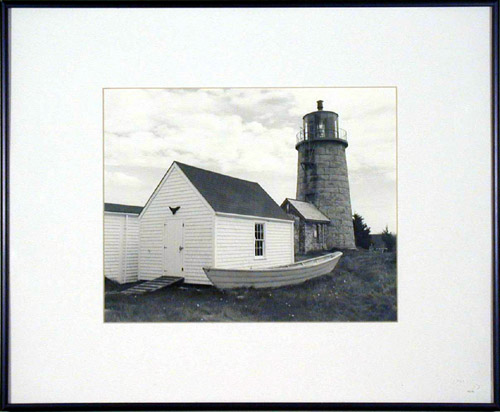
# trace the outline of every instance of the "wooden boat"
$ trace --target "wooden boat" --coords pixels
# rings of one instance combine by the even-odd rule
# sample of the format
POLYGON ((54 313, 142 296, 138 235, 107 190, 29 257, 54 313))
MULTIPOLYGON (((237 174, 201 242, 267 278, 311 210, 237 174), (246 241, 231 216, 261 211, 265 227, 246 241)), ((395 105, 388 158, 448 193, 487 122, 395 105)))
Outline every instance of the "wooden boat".
POLYGON ((224 289, 244 287, 263 288, 270 288, 298 284, 310 279, 324 275, 332 272, 342 255, 341 251, 305 260, 291 264, 267 268, 251 269, 233 269, 203 268, 204 272, 216 288, 224 289))

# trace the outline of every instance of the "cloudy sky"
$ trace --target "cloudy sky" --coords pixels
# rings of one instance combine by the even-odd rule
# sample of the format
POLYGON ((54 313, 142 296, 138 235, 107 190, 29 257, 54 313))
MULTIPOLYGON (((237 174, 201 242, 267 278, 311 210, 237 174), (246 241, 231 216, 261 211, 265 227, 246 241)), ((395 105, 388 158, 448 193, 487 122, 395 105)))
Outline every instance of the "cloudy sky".
POLYGON ((105 202, 143 206, 168 168, 174 160, 202 168, 244 179, 258 182, 279 205, 287 197, 295 198, 297 169, 296 135, 302 125, 302 115, 316 110, 316 100, 324 100, 324 110, 338 112, 340 127, 347 131, 348 139, 347 157, 353 212, 361 214, 374 233, 380 233, 387 224, 391 231, 396 232, 396 93, 394 88, 305 88, 253 89, 106 89, 104 99, 105 202))

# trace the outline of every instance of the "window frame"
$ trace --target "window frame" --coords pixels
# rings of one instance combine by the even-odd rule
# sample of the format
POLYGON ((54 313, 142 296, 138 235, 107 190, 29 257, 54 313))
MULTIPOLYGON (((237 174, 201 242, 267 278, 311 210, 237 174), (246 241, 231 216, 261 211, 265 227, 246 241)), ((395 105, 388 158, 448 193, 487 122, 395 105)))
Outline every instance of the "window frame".
POLYGON ((255 221, 254 224, 254 258, 257 259, 265 259, 266 257, 266 223, 261 221, 255 221), (262 239, 258 239, 257 236, 257 225, 262 225, 262 239), (258 241, 262 242, 262 255, 257 255, 257 243, 258 241))

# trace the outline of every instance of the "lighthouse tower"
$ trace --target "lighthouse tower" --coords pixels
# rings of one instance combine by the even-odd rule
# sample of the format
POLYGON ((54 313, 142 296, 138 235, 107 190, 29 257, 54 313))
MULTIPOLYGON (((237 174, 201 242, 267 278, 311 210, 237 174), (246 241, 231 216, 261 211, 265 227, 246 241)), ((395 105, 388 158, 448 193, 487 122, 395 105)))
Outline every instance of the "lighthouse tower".
POLYGON ((331 222, 325 227, 325 239, 327 248, 355 248, 347 165, 346 161, 347 133, 338 127, 338 113, 323 110, 323 100, 318 100, 317 105, 317 111, 307 114, 303 118, 303 127, 298 134, 296 147, 298 154, 297 200, 307 202, 316 206, 331 222))

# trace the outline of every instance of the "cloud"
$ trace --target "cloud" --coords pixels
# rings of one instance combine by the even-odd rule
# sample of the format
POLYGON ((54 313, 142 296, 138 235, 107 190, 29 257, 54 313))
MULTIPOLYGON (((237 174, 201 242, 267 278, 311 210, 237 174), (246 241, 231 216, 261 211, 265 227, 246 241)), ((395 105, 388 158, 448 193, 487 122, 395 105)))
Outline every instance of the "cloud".
MULTIPOLYGON (((109 89, 105 91, 105 141, 106 195, 134 200, 134 204, 146 201, 163 174, 174 160, 241 178, 259 182, 279 204, 286 197, 295 197, 297 165, 297 157, 295 136, 302 124, 302 116, 316 109, 316 100, 324 99, 325 109, 339 113, 341 126, 347 130, 349 143, 347 156, 352 185, 369 174, 394 182, 395 178, 395 95, 393 89, 324 89, 109 89)), ((357 204, 366 204, 367 193, 354 189, 357 204)), ((395 191, 395 183, 384 188, 389 199, 395 191)))
POLYGON ((105 179, 106 185, 113 186, 113 185, 130 188, 136 188, 141 186, 141 181, 137 177, 133 176, 120 172, 105 172, 105 179))

